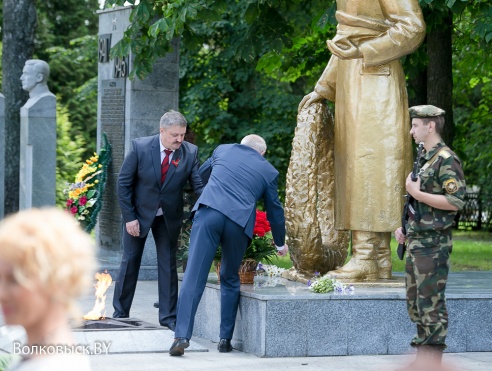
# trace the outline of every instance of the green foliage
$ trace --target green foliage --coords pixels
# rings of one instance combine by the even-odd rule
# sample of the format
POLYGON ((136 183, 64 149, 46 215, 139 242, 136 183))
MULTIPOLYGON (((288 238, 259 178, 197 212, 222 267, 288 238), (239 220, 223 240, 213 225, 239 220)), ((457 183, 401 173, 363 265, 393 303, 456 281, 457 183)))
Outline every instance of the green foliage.
MULTIPOLYGON (((450 258, 451 266, 450 271, 481 271, 492 270, 492 232, 486 232, 458 231, 453 231, 453 250, 450 258)), ((398 243, 393 238, 391 242, 393 272, 404 272, 404 268, 405 260, 399 260, 396 254, 396 250, 398 243)))
POLYGON ((84 152, 84 157, 89 157, 96 149, 97 109, 97 37, 93 35, 87 35, 71 40, 68 46, 54 46, 47 49, 51 72, 49 85, 51 90, 59 97, 58 102, 67 107, 69 118, 72 123, 72 135, 81 134, 87 146, 84 152))
POLYGON ((86 99, 79 94, 80 90, 90 79, 97 78, 97 43, 98 15, 94 13, 99 7, 99 0, 67 0, 61 1, 47 0, 36 3, 38 18, 38 27, 36 32, 34 57, 45 60, 50 64, 50 78, 48 83, 51 91, 58 96, 58 102, 67 107, 70 121, 72 122, 72 136, 82 132, 87 146, 85 156, 89 156, 96 150, 96 122, 97 100, 97 84, 89 85, 94 89, 90 98, 86 99))
POLYGON ((177 267, 186 266, 188 258, 191 229, 191 223, 188 218, 183 221, 183 224, 180 235, 179 240, 178 248, 176 253, 177 267))
POLYGON ((96 35, 98 28, 98 15, 94 13, 99 7, 99 0, 66 0, 62 1, 52 0, 36 1, 36 7, 38 18, 38 25, 36 33, 35 48, 35 54, 36 58, 50 61, 48 49, 53 46, 68 47, 71 41, 82 36, 91 35, 96 35))
POLYGON ((276 266, 280 268, 289 269, 293 266, 293 263, 291 259, 290 258, 290 254, 285 255, 287 256, 278 256, 272 257, 271 262, 271 264, 276 266))
MULTIPOLYGON (((295 27, 287 25, 286 21, 294 10, 288 7, 275 9, 276 12, 285 11, 283 15, 275 14, 276 18, 285 22, 283 26, 276 23, 271 25, 275 32, 271 35, 267 35, 268 18, 256 18, 250 14, 254 10, 251 2, 228 3, 230 12, 209 26, 193 24, 194 40, 203 40, 198 50, 194 43, 187 43, 185 35, 181 51, 180 70, 181 109, 188 118, 196 135, 202 158, 206 158, 217 145, 223 143, 239 142, 244 135, 256 133, 264 137, 268 145, 267 158, 281 172, 279 188, 283 190, 285 186, 285 177, 290 155, 292 137, 296 121, 297 106, 304 93, 304 89, 299 82, 293 82, 289 74, 297 74, 293 69, 286 68, 283 72, 270 67, 280 55, 276 51, 283 39, 278 36, 283 31, 287 36, 295 27), (248 36, 252 31, 256 36, 248 36)), ((305 21, 308 17, 302 12, 296 12, 298 22, 305 21)), ((301 45, 296 46, 292 46, 303 49, 301 45)))
POLYGON ((78 170, 83 157, 84 152, 85 140, 81 134, 77 134, 73 135, 71 122, 70 122, 66 107, 61 104, 57 104, 57 125, 56 170, 56 204, 65 208, 66 196, 64 190, 69 182, 68 181, 73 179, 78 170))
POLYGON ((484 193, 492 194, 492 183, 489 178, 492 168, 492 153, 490 145, 492 141, 492 56, 490 52, 490 38, 487 42, 487 35, 492 35, 492 4, 488 4, 488 11, 484 12, 484 3, 476 8, 466 9, 456 21, 456 36, 453 41, 454 91, 454 110, 457 134, 453 146, 462 159, 467 182, 467 184, 479 186, 484 193), (489 18, 488 22, 489 34, 480 27, 484 20, 476 16, 476 11, 481 9, 489 18), (478 28, 483 30, 480 32, 476 32, 478 28))

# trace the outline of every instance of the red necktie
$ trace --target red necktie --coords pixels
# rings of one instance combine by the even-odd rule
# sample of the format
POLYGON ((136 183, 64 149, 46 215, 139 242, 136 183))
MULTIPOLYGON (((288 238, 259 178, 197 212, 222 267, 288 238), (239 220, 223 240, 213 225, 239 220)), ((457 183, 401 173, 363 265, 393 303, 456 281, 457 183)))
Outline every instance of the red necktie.
POLYGON ((164 184, 168 170, 170 165, 169 161, 169 157, 170 155, 173 151, 164 149, 166 150, 163 151, 165 152, 165 156, 161 164, 161 185, 164 184))

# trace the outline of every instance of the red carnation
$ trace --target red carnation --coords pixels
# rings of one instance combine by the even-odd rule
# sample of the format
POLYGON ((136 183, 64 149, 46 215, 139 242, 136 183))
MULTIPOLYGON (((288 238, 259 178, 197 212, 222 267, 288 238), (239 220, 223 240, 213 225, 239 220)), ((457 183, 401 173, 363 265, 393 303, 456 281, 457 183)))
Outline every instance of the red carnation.
POLYGON ((79 205, 84 206, 87 202, 87 196, 83 195, 85 196, 80 197, 79 201, 79 205))
POLYGON ((66 207, 69 208, 70 208, 73 203, 73 200, 72 199, 68 199, 66 202, 66 207))
POLYGON ((71 214, 75 215, 76 213, 77 215, 78 210, 79 209, 75 206, 73 206, 73 208, 72 206, 70 210, 71 214))
POLYGON ((254 233, 256 235, 259 237, 263 237, 265 234, 266 233, 264 228, 260 227, 256 227, 258 228, 255 228, 254 233))
POLYGON ((271 230, 270 224, 267 219, 266 216, 266 212, 256 210, 256 219, 253 233, 258 236, 262 237, 268 232, 271 230))

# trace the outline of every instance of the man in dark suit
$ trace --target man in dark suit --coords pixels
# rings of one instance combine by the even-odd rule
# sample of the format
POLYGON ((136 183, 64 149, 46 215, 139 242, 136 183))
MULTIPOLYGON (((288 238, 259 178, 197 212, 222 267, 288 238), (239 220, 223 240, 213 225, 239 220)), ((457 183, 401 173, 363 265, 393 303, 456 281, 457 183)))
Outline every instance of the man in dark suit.
POLYGON ((200 194, 203 188, 203 184, 198 173, 199 165, 196 146, 183 140, 186 132, 187 122, 183 115, 175 111, 169 111, 162 116, 160 122, 160 133, 153 136, 138 138, 132 141, 132 148, 125 158, 118 179, 118 200, 121 207, 124 225, 123 238, 123 255, 114 292, 113 305, 115 310, 113 318, 128 318, 137 283, 143 250, 148 233, 151 228, 156 246, 158 270, 159 311, 159 323, 173 331, 175 327, 178 284, 176 265, 176 255, 179 234, 183 219, 183 189, 188 181, 196 193, 200 194))
POLYGON ((219 352, 228 352, 232 350, 231 343, 240 296, 240 284, 238 270, 247 247, 252 239, 256 213, 256 204, 259 199, 263 198, 274 241, 281 256, 286 255, 288 250, 285 240, 285 222, 283 208, 279 200, 277 190, 278 172, 263 156, 266 151, 266 142, 259 135, 248 135, 238 144, 231 144, 218 146, 212 156, 200 167, 200 175, 206 185, 193 210, 194 214, 187 267, 179 294, 177 322, 174 341, 169 352, 171 356, 180 356, 188 346, 192 334, 195 314, 206 284, 209 271, 219 243, 222 250, 222 261, 220 273, 221 289, 221 315, 219 352))

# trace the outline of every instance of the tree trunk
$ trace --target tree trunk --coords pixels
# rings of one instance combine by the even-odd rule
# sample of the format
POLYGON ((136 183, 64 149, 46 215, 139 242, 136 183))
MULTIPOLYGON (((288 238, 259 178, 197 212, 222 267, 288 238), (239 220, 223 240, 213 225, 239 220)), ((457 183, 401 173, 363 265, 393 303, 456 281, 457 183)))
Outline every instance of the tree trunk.
POLYGON ((414 78, 408 80, 409 105, 409 107, 427 104, 427 69, 417 74, 414 78))
POLYGON ((18 211, 19 205, 19 172, 20 150, 20 109, 27 100, 28 95, 22 88, 20 80, 25 61, 32 58, 34 46, 34 36, 37 24, 36 11, 34 0, 3 0, 3 47, 2 64, 3 82, 2 91, 5 97, 5 208, 5 215, 18 211))
POLYGON ((444 131, 441 138, 451 147, 454 135, 454 127, 452 105, 453 78, 452 73, 452 14, 450 10, 447 15, 443 18, 443 23, 431 31, 427 36, 427 51, 429 58, 429 62, 427 70, 427 103, 446 110, 444 131))

